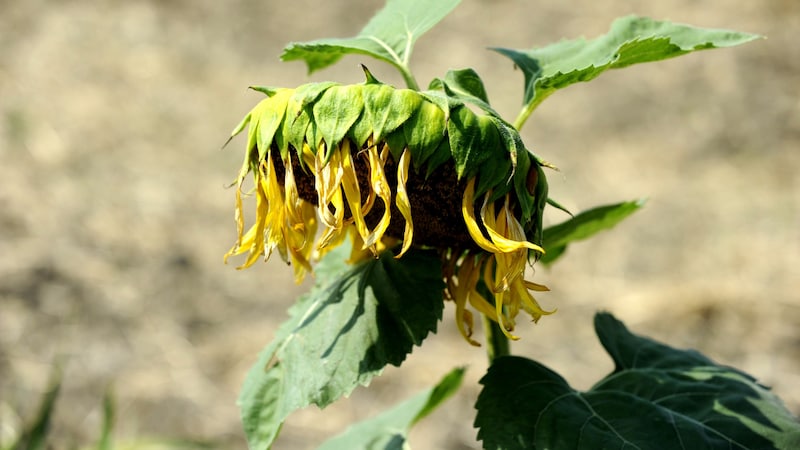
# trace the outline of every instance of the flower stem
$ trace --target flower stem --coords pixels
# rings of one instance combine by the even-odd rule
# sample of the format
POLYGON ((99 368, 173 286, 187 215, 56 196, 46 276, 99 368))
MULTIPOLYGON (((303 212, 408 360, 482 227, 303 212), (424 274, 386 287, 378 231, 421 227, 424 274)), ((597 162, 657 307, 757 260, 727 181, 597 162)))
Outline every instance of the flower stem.
POLYGON ((526 104, 520 112, 513 124, 514 128, 519 132, 531 114, 541 102, 545 100, 554 90, 538 93, 534 99, 532 99, 530 103, 526 104))
POLYGON ((419 86, 414 76, 406 65, 402 67, 399 67, 401 73, 408 88, 412 90, 419 91, 419 86))
POLYGON ((482 316, 483 320, 484 330, 487 347, 487 354, 489 361, 490 366, 495 359, 501 356, 507 356, 511 354, 510 349, 509 340, 503 332, 498 323, 485 316, 482 316))

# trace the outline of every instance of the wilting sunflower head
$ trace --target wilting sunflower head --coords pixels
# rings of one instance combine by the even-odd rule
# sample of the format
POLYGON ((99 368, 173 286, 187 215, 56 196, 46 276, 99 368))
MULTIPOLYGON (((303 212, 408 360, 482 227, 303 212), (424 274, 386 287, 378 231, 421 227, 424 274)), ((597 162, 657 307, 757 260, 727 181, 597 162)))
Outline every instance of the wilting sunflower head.
POLYGON ((354 243, 352 262, 398 245, 396 257, 400 257, 413 245, 437 248, 442 256, 446 298, 455 301, 458 329, 472 345, 473 316, 467 305, 496 321, 510 338, 520 308, 536 320, 546 313, 529 292, 548 289, 524 279, 525 264, 545 252, 540 246, 542 213, 547 195, 547 183, 539 161, 526 150, 516 130, 495 114, 476 114, 467 104, 444 91, 417 91, 397 88, 378 82, 368 74, 367 83, 343 86, 331 82, 306 84, 294 89, 258 88, 269 97, 261 101, 234 130, 234 136, 248 127, 246 155, 236 182, 236 220, 239 238, 224 258, 247 253, 242 269, 277 250, 284 261, 293 265, 297 282, 313 269, 310 263, 351 236, 354 243), (255 223, 245 232, 242 198, 244 181, 253 173, 256 202, 255 223))

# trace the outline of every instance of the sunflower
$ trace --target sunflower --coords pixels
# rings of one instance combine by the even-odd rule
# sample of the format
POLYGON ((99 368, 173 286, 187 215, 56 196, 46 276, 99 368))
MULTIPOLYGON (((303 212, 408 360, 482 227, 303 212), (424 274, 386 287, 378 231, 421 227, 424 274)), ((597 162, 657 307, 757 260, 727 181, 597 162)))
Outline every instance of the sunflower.
POLYGON ((474 323, 471 308, 499 323, 507 337, 514 339, 515 319, 521 308, 535 321, 549 312, 541 308, 531 293, 548 289, 523 278, 527 263, 541 256, 541 217, 547 195, 547 184, 540 161, 526 149, 515 129, 487 107, 485 113, 475 113, 468 103, 444 89, 424 91, 400 89, 379 82, 368 74, 364 84, 309 83, 295 88, 256 88, 267 95, 234 130, 232 137, 247 129, 246 157, 236 181, 236 220, 238 239, 225 257, 247 254, 239 268, 246 268, 277 251, 283 260, 292 265, 297 283, 312 270, 312 262, 350 237, 354 244, 350 259, 353 263, 394 248, 399 259, 412 245, 439 249, 445 284, 444 298, 455 302, 457 327, 468 342, 478 345, 471 337, 474 323), (252 173, 256 201, 255 223, 246 231, 243 206, 246 179, 252 173))

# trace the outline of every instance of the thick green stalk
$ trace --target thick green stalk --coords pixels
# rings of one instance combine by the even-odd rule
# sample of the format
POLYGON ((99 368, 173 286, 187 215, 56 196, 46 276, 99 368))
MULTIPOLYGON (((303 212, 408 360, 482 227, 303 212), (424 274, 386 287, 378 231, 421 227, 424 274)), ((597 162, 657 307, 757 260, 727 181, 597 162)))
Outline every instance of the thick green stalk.
POLYGON ((397 67, 401 73, 408 88, 419 92, 419 86, 415 78, 411 72, 409 67, 397 65, 397 67))
POLYGON ((532 101, 524 106, 515 120, 513 124, 514 128, 519 132, 525 123, 531 114, 541 102, 545 100, 554 90, 542 92, 537 94, 532 101))
POLYGON ((482 316, 483 318, 484 331, 487 348, 487 354, 489 361, 490 366, 496 358, 510 355, 510 347, 508 339, 501 329, 499 324, 486 316, 482 316))

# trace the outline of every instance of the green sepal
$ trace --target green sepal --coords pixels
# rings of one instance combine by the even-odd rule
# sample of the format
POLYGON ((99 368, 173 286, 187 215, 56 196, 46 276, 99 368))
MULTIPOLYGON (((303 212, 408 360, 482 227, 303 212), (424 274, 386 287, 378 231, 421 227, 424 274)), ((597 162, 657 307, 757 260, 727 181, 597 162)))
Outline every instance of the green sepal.
POLYGON ((433 79, 429 87, 431 89, 444 91, 445 95, 463 102, 473 104, 488 114, 498 118, 501 116, 490 105, 486 91, 482 81, 476 72, 472 69, 449 70, 443 79, 433 79))
POLYGON ((420 94, 423 98, 439 107, 441 111, 445 113, 445 123, 448 123, 450 119, 450 114, 451 110, 464 104, 463 101, 454 97, 447 96, 443 91, 431 90, 420 92, 420 94))
MULTIPOLYGON (((311 117, 305 131, 305 141, 311 148, 315 150, 315 154, 319 151, 322 146, 323 138, 322 134, 319 132, 317 123, 313 119, 313 113, 310 107, 304 108, 303 116, 311 117)), ((330 152, 328 152, 324 155, 326 162, 330 152)))
POLYGON ((270 98, 267 98, 258 103, 251 111, 248 115, 250 120, 244 119, 249 123, 246 147, 248 153, 257 151, 257 144, 258 130, 260 126, 260 118, 264 109, 270 108, 269 107, 270 98))
POLYGON ((489 101, 485 87, 480 77, 474 69, 470 68, 465 69, 449 70, 446 74, 444 79, 447 84, 453 91, 463 95, 469 96, 480 100, 488 105, 489 101))
POLYGON ((298 102, 302 109, 314 103, 323 95, 325 91, 334 86, 338 86, 339 84, 334 82, 326 81, 327 82, 311 83, 304 84, 294 89, 293 101, 298 102))
POLYGON ((574 217, 574 214, 565 207, 555 200, 549 197, 548 196, 547 203, 547 204, 569 215, 569 216, 574 217))
POLYGON ((488 201, 494 201, 499 199, 509 192, 512 186, 508 175, 512 169, 511 161, 503 155, 490 155, 481 165, 478 173, 475 191, 476 197, 480 196, 491 191, 491 195, 488 201))
POLYGON ((397 89, 391 86, 383 84, 371 84, 363 86, 364 108, 364 118, 368 123, 372 131, 373 142, 380 142, 385 135, 400 127, 414 112, 422 101, 418 92, 407 89, 397 89))
MULTIPOLYGON (((284 130, 287 142, 298 151, 301 151, 306 140, 306 133, 310 123, 311 119, 307 111, 298 103, 291 102, 287 106, 286 122, 284 125, 284 130), (296 109, 297 114, 293 119, 289 114, 290 111, 294 113, 296 109)), ((317 148, 309 143, 312 151, 316 152, 317 148)))
POLYGON ((255 91, 260 92, 268 96, 269 97, 271 97, 276 94, 279 90, 284 89, 284 88, 269 86, 249 86, 248 88, 255 91))
MULTIPOLYGON (((543 214, 547 202, 549 186, 542 166, 533 158, 527 158, 533 167, 524 172, 525 176, 525 190, 529 189, 528 183, 530 182, 529 175, 535 167, 536 173, 536 183, 532 197, 533 203, 533 210, 527 223, 523 222, 523 227, 530 242, 542 246, 544 238, 542 233, 543 221, 543 214)), ((529 250, 529 256, 536 260, 543 256, 541 252, 533 250, 529 250)), ((526 200, 531 197, 523 196, 526 200)), ((521 163, 518 167, 521 172, 521 163)), ((527 217, 523 214, 523 220, 527 217)))
POLYGON ((449 141, 449 139, 442 139, 436 149, 427 160, 425 165, 426 169, 426 178, 430 176, 437 168, 446 162, 451 159, 451 151, 449 141))
MULTIPOLYGON (((477 115, 464 105, 452 109, 447 127, 452 155, 456 166, 456 171, 458 178, 475 176, 479 171, 481 166, 500 146, 500 139, 498 131, 491 119, 485 116, 477 115)), ((500 180, 486 180, 493 185, 499 184, 500 180)))
POLYGON ((257 120, 259 125, 256 139, 256 143, 258 150, 258 160, 265 160, 267 153, 271 147, 277 130, 284 119, 288 101, 291 95, 291 90, 281 89, 283 90, 276 90, 274 95, 268 98, 264 108, 260 109, 260 114, 257 120))
POLYGON ((403 127, 404 135, 411 153, 411 159, 416 169, 426 162, 434 153, 446 135, 445 114, 440 107, 426 99, 426 101, 422 101, 417 109, 405 123, 403 127))
POLYGON ((401 157, 403 152, 407 147, 407 141, 404 134, 403 128, 401 127, 390 133, 383 139, 389 147, 391 154, 395 161, 399 161, 400 157, 401 157))
POLYGON ((354 143, 357 148, 363 148, 366 142, 372 135, 372 130, 370 121, 365 118, 366 113, 362 111, 362 115, 354 124, 348 132, 347 137, 354 143))
POLYGON ((361 64, 362 71, 364 72, 365 78, 364 85, 370 84, 384 84, 374 76, 368 68, 363 64, 361 64))
POLYGON ((329 150, 338 147, 339 143, 345 138, 351 128, 361 115, 364 105, 361 93, 361 86, 331 86, 323 93, 313 105, 314 122, 326 145, 329 150))
POLYGON ((252 117, 252 109, 239 123, 232 131, 229 137, 223 145, 222 147, 223 149, 229 144, 232 139, 243 131, 247 125, 251 123, 252 117))

